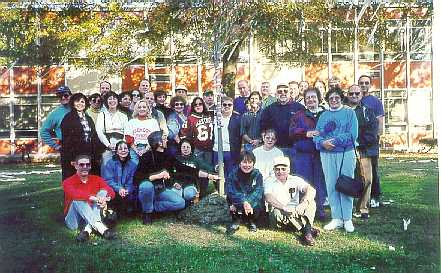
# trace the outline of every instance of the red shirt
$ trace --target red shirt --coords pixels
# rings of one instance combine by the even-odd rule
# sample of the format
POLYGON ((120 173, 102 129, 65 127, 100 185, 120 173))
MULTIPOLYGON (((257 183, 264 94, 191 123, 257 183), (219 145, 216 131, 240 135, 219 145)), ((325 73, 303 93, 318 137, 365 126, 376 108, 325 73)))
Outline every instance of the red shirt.
POLYGON ((107 190, 107 195, 114 199, 115 193, 111 187, 100 177, 95 175, 88 175, 88 181, 85 183, 82 182, 77 174, 76 174, 68 178, 63 181, 64 197, 64 214, 66 215, 69 209, 71 202, 77 200, 82 201, 92 202, 88 199, 92 196, 96 196, 99 190, 107 190))
POLYGON ((191 114, 187 119, 187 120, 183 125, 181 129, 180 134, 184 137, 189 139, 194 142, 192 143, 197 149, 206 151, 210 150, 211 151, 213 147, 213 119, 211 115, 206 116, 202 116, 195 114, 191 114))

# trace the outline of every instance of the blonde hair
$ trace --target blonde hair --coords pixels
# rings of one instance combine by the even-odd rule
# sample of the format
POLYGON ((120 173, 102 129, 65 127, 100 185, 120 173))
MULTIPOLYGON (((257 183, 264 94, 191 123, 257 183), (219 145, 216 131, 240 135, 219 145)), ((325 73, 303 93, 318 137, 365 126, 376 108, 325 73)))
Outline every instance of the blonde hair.
POLYGON ((144 99, 142 99, 137 102, 136 103, 134 107, 132 116, 133 118, 137 118, 139 114, 139 106, 141 103, 145 103, 147 108, 147 114, 146 118, 151 118, 152 116, 152 109, 149 105, 149 103, 144 99))

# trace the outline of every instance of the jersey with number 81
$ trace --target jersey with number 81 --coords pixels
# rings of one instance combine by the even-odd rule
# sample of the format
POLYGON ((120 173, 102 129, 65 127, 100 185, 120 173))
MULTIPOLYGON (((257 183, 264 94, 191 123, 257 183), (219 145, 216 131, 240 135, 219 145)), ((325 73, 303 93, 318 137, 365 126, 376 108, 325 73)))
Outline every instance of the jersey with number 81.
POLYGON ((193 113, 188 117, 186 122, 183 125, 180 132, 180 135, 188 139, 192 140, 195 148, 206 151, 208 150, 212 150, 213 144, 213 119, 211 116, 199 115, 193 113))

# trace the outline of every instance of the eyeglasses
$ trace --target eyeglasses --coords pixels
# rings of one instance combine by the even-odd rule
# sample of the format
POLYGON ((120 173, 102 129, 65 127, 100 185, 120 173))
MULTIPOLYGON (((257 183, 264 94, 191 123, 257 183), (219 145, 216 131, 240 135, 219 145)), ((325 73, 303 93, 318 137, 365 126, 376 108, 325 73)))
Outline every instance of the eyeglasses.
POLYGON ((223 105, 222 103, 223 107, 230 107, 234 105, 231 103, 223 103, 223 105))
POLYGON ((274 167, 274 171, 277 172, 283 172, 287 171, 287 167, 274 167))
POLYGON ((349 97, 350 96, 355 96, 353 95, 358 96, 362 93, 360 92, 348 92, 349 97))
POLYGON ((195 108, 196 107, 199 106, 203 106, 203 103, 194 103, 195 108))
POLYGON ((340 96, 332 96, 334 97, 329 97, 329 101, 336 100, 337 101, 341 100, 340 96))
POLYGON ((91 167, 91 163, 78 163, 78 167, 79 166, 82 168, 90 168, 91 167))
POLYGON ((64 93, 56 95, 60 98, 69 98, 71 95, 71 93, 64 93))
POLYGON ((180 102, 177 102, 173 105, 176 106, 184 106, 184 103, 180 102))
POLYGON ((284 94, 282 93, 287 94, 289 93, 289 90, 287 89, 281 89, 277 90, 278 95, 279 94, 284 94))
POLYGON ((139 97, 140 97, 140 94, 136 93, 133 93, 132 96, 139 97))
POLYGON ((265 135, 264 139, 269 141, 272 140, 276 140, 276 137, 266 136, 265 135))
POLYGON ((370 85, 370 82, 368 81, 359 81, 359 85, 370 85))
POLYGON ((92 97, 91 102, 96 103, 100 103, 101 102, 100 98, 93 98, 92 97))

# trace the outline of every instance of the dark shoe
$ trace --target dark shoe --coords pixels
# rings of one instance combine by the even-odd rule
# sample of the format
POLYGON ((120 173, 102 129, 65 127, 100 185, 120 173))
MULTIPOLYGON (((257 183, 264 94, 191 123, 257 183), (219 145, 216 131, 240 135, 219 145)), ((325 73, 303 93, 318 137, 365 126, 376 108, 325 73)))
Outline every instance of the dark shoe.
POLYGON ((313 246, 315 242, 313 237, 312 232, 307 232, 309 233, 304 234, 302 240, 303 238, 303 244, 307 246, 313 246))
POLYGON ((86 231, 84 230, 82 231, 77 235, 76 240, 78 242, 85 242, 89 240, 90 234, 86 231))
POLYGON ((248 228, 250 232, 257 232, 257 227, 255 223, 251 222, 250 224, 249 222, 248 228))
POLYGON ((319 230, 315 228, 311 228, 311 234, 313 237, 314 238, 318 237, 320 234, 320 230, 319 230))
POLYGON ((107 229, 105 232, 104 230, 103 237, 108 240, 112 240, 116 239, 117 235, 116 232, 110 229, 107 229))
POLYGON ((232 235, 239 229, 239 225, 238 223, 234 223, 234 222, 230 224, 227 229, 226 232, 227 235, 232 235))
POLYGON ((150 213, 143 213, 142 216, 142 221, 143 225, 148 225, 152 224, 152 219, 150 215, 150 213))
POLYGON ((368 220, 369 216, 369 214, 367 213, 361 213, 361 219, 364 220, 368 220))

